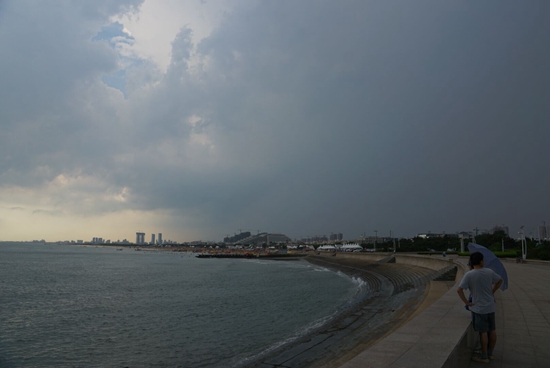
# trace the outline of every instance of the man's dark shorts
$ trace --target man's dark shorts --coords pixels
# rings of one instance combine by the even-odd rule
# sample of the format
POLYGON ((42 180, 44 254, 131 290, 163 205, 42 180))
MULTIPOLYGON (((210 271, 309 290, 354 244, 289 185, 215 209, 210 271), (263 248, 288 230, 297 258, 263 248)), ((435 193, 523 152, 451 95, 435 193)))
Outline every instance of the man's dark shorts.
POLYGON ((486 332, 490 331, 495 330, 495 313, 483 314, 478 314, 472 311, 473 319, 473 327, 476 332, 486 332))

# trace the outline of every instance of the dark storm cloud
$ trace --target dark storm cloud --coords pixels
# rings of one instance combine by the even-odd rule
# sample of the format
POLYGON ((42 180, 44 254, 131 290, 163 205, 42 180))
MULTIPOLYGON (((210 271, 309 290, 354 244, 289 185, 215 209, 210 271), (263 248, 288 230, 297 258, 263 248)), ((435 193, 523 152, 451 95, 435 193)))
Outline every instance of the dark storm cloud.
POLYGON ((263 187, 257 197, 242 196, 242 205, 218 208, 240 223, 253 222, 256 227, 281 229, 293 233, 319 233, 341 229, 348 233, 386 228, 409 235, 417 231, 452 231, 504 222, 514 226, 520 217, 536 222, 548 215, 539 197, 548 178, 543 159, 549 129, 544 87, 548 81, 544 66, 549 54, 543 46, 548 33, 538 4, 488 3, 472 5, 449 3, 335 3, 266 3, 232 14, 212 35, 198 46, 199 54, 209 57, 210 68, 203 77, 208 80, 200 93, 211 120, 228 138, 218 143, 238 171, 247 171, 240 184, 263 187), (248 213, 262 213, 255 219, 248 218, 248 213))
MULTIPOLYGON (((182 216, 194 215, 197 227, 224 233, 246 228, 285 232, 294 237, 341 231, 349 238, 365 231, 409 236, 422 231, 456 231, 505 223, 512 228, 531 221, 534 226, 549 215, 543 199, 550 176, 544 160, 550 132, 548 98, 548 6, 542 2, 338 2, 282 1, 246 3, 228 14, 211 35, 194 46, 190 29, 184 27, 172 42, 172 61, 164 75, 145 60, 126 69, 127 101, 99 82, 101 77, 116 70, 118 57, 107 45, 90 41, 109 22, 108 15, 122 10, 115 1, 90 10, 81 5, 59 18, 55 10, 44 9, 44 20, 21 27, 19 20, 0 26, 16 33, 10 38, 0 31, 0 42, 11 56, 0 60, 1 76, 0 112, 6 133, 2 135, 1 181, 22 184, 54 179, 61 173, 96 176, 103 181, 90 192, 129 189, 124 201, 111 206, 107 203, 95 209, 105 211, 127 208, 147 210, 169 209, 182 216)), ((19 8, 19 14, 36 14, 42 13, 19 8)))

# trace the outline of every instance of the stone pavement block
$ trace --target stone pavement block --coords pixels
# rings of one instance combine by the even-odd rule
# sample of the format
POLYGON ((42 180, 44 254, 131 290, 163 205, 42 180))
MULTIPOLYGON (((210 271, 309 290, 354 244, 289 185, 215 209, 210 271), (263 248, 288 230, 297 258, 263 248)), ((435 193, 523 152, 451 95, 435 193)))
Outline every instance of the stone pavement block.
POLYGON ((415 356, 419 356, 424 357, 429 356, 433 357, 446 358, 443 360, 444 362, 454 347, 455 346, 449 346, 449 343, 445 341, 441 342, 419 343, 414 345, 409 349, 407 353, 402 356, 404 358, 411 358, 415 356))
POLYGON ((409 350, 416 343, 412 342, 394 341, 384 339, 384 340, 375 345, 368 350, 373 352, 388 353, 392 353, 396 351, 405 352, 409 350))
MULTIPOLYGON (((536 362, 523 366, 523 365, 518 367, 518 365, 509 363, 503 362, 500 367, 503 368, 543 368, 546 366, 538 366, 536 362)), ((488 366, 491 364, 487 365, 488 366)), ((491 368, 493 368, 492 366, 491 368)))
POLYGON ((512 318, 512 320, 507 320, 507 322, 513 322, 524 321, 524 319, 521 310, 508 310, 505 308, 503 308, 503 311, 501 316, 507 318, 505 319, 512 318))
POLYGON ((457 305, 456 300, 448 299, 440 299, 434 303, 434 306, 439 310, 443 310, 446 312, 451 308, 457 305))
POLYGON ((398 332, 408 334, 417 334, 422 335, 428 332, 432 326, 430 326, 420 325, 416 323, 409 323, 399 328, 398 332))
MULTIPOLYGON (((442 327, 434 328, 427 334, 421 337, 418 341, 421 343, 442 343, 449 344, 453 347, 458 342, 464 333, 464 331, 461 331, 458 327, 452 328, 442 327)), ((464 326, 464 323, 461 324, 464 326)))
POLYGON ((417 342, 422 336, 422 334, 412 333, 408 333, 394 332, 384 340, 390 341, 409 342, 409 343, 413 342, 417 342))
MULTIPOLYGON (((529 331, 529 334, 533 340, 548 341, 550 341, 550 329, 543 331, 529 331)), ((546 348, 550 349, 550 346, 549 348, 547 344, 546 346, 545 344, 546 348)))
MULTIPOLYGON (((515 354, 517 353, 525 355, 534 355, 534 348, 530 338, 528 339, 519 339, 512 341, 507 340, 503 342, 502 347, 506 353, 511 353, 515 354)), ((498 339, 498 334, 496 338, 498 339)), ((497 342, 498 345, 498 340, 497 342)))
POLYGON ((499 293, 501 296, 502 300, 511 300, 515 299, 511 293, 505 292, 500 291, 499 293))
POLYGON ((430 346, 429 344, 423 345, 418 345, 418 344, 411 348, 408 354, 402 356, 388 367, 395 368, 416 368, 441 367, 447 359, 449 352, 439 351, 437 346, 430 346))
POLYGON ((424 311, 407 324, 400 328, 411 326, 411 328, 420 329, 425 329, 430 328, 438 324, 439 318, 430 318, 424 315, 424 311))
POLYGON ((536 324, 534 323, 529 323, 527 326, 530 332, 532 331, 536 331, 543 332, 548 331, 548 324, 545 325, 541 323, 536 324))
POLYGON ((472 360, 469 366, 471 368, 485 367, 489 367, 494 368, 495 364, 494 364, 495 362, 493 361, 488 364, 486 363, 480 363, 473 361, 472 360))
POLYGON ((422 315, 423 318, 428 318, 432 320, 433 321, 438 321, 445 316, 446 312, 447 311, 439 309, 433 308, 429 308, 423 312, 422 315))
MULTIPOLYGON (((527 304, 525 303, 519 303, 520 306, 522 310, 522 314, 524 315, 526 314, 535 313, 539 312, 539 309, 531 302, 527 304)), ((527 297, 526 295, 525 297, 527 297)))
POLYGON ((541 319, 545 320, 545 318, 543 314, 538 310, 534 311, 522 311, 523 315, 523 318, 527 321, 532 321, 534 320, 541 319))
POLYGON ((518 364, 528 362, 532 362, 536 360, 536 356, 533 349, 523 349, 517 348, 519 349, 505 349, 502 359, 505 362, 514 362, 518 364))
POLYGON ((399 358, 399 355, 394 355, 386 353, 378 352, 368 352, 370 353, 360 357, 359 356, 341 366, 341 368, 363 368, 367 367, 372 368, 384 368, 390 366, 395 360, 399 358))
POLYGON ((526 368, 543 368, 548 367, 548 364, 544 365, 539 365, 539 364, 536 360, 536 358, 530 358, 528 359, 521 360, 515 359, 505 359, 502 363, 502 367, 526 368))
MULTIPOLYGON (((522 325, 513 325, 513 328, 509 325, 505 324, 505 329, 504 333, 506 336, 510 336, 514 338, 514 340, 518 336, 530 336, 529 329, 524 324, 522 325)), ((497 329, 497 337, 500 333, 497 329)))
POLYGON ((450 316, 449 318, 445 318, 441 320, 440 321, 436 327, 433 328, 438 329, 447 329, 447 332, 455 330, 453 329, 464 327, 465 323, 466 320, 470 321, 472 315, 468 314, 463 314, 465 315, 458 315, 450 316))
POLYGON ((548 360, 548 366, 550 366, 550 351, 546 349, 535 349, 535 353, 534 351, 536 357, 539 358, 548 360))

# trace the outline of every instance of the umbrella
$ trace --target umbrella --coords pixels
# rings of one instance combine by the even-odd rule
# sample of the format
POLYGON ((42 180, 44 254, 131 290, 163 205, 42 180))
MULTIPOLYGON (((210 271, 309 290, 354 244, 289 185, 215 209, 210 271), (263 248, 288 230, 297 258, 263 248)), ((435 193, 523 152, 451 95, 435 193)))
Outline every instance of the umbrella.
POLYGON ((494 253, 485 247, 481 245, 473 243, 469 243, 468 246, 470 253, 479 252, 483 254, 484 260, 484 268, 487 268, 491 269, 500 276, 504 280, 500 288, 503 291, 508 288, 508 280, 507 273, 502 263, 494 253))

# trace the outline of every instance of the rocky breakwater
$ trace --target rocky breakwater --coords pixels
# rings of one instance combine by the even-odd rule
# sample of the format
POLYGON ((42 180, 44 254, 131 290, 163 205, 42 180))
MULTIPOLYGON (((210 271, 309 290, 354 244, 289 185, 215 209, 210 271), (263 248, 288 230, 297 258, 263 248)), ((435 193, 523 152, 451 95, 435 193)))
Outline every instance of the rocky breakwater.
POLYGON ((347 254, 339 253, 335 256, 331 254, 317 253, 306 258, 310 263, 363 280, 364 290, 357 300, 340 313, 334 320, 303 338, 285 346, 256 362, 251 366, 264 367, 336 367, 349 360, 378 341, 408 320, 424 299, 426 288, 430 281, 456 272, 456 266, 450 262, 426 261, 378 254, 347 254), (395 263, 397 258, 403 263, 395 263))

